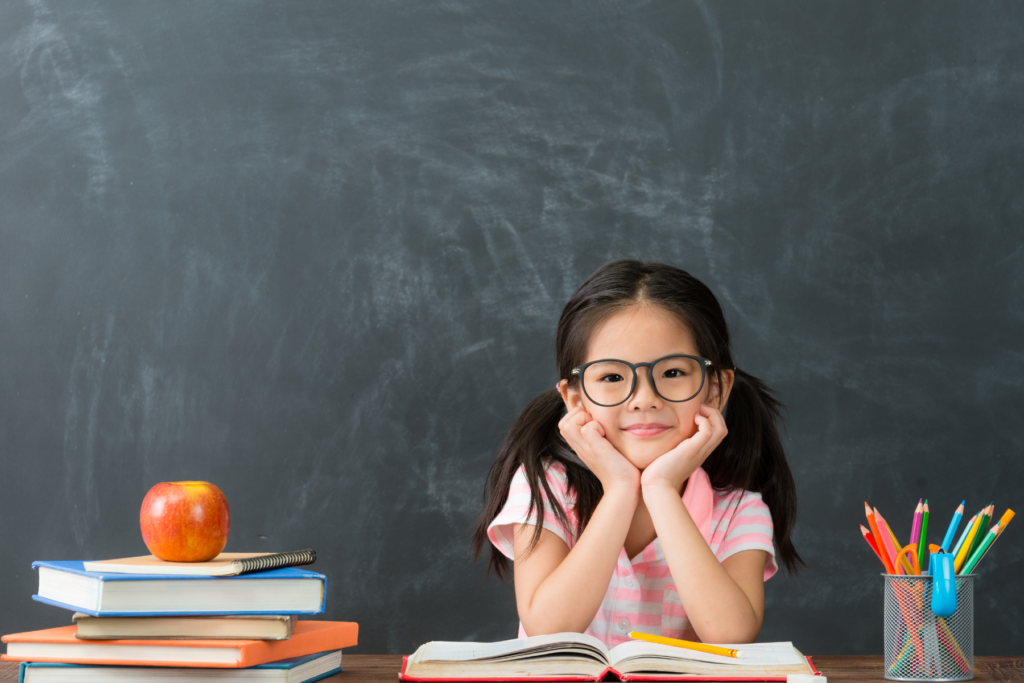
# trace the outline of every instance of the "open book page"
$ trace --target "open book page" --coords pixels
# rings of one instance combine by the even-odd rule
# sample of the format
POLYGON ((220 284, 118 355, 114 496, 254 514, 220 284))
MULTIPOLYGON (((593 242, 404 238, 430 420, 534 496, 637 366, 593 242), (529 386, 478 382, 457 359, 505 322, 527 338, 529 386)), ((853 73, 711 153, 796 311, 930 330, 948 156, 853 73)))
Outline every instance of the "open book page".
POLYGON ((578 633, 558 633, 549 635, 487 643, 434 641, 424 644, 408 659, 410 664, 429 661, 505 661, 541 657, 549 655, 561 657, 576 656, 607 664, 608 650, 600 640, 592 636, 578 633))
POLYGON ((609 652, 612 668, 621 673, 649 672, 703 675, 757 676, 784 676, 791 673, 813 673, 805 658, 789 643, 771 643, 747 645, 724 645, 742 651, 748 656, 741 659, 659 644, 640 641, 631 641, 617 646, 609 652))
POLYGON ((611 665, 616 668, 618 663, 629 658, 654 656, 699 661, 727 666, 758 666, 770 664, 804 664, 804 659, 791 643, 762 643, 738 645, 728 644, 721 646, 742 651, 744 658, 735 658, 683 648, 637 640, 633 640, 614 647, 608 654, 611 665))

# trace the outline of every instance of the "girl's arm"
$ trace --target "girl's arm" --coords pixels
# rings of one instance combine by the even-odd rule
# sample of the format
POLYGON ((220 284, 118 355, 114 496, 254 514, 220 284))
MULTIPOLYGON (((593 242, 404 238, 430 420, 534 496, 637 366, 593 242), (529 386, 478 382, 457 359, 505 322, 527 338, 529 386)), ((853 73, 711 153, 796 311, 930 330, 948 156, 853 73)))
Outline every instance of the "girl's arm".
POLYGON ((763 574, 767 553, 759 550, 742 551, 719 563, 680 499, 680 491, 685 481, 724 438, 727 432, 721 412, 702 404, 695 418, 698 432, 655 461, 642 474, 642 495, 650 514, 681 600, 694 630, 703 642, 740 643, 752 642, 761 630, 764 609, 763 574))
POLYGON ((693 628, 702 641, 713 643, 749 643, 755 640, 761 628, 764 609, 764 568, 768 553, 762 550, 743 550, 721 562, 716 558, 683 504, 678 491, 664 486, 644 486, 642 495, 649 510, 682 603, 693 628))
POLYGON ((518 614, 527 634, 531 636, 570 631, 582 633, 588 628, 604 599, 639 498, 639 488, 633 492, 618 489, 605 494, 597 506, 587 526, 571 551, 557 535, 542 528, 540 541, 532 551, 528 551, 535 529, 534 525, 514 524, 514 545, 515 551, 514 580, 518 614))
MULTIPOLYGON (((595 616, 606 593, 640 497, 640 472, 606 440, 603 427, 583 409, 577 396, 569 397, 563 382, 562 392, 569 410, 559 423, 561 435, 601 482, 603 494, 585 529, 571 551, 557 535, 543 528, 538 545, 530 549, 534 525, 514 525, 514 578, 518 613, 528 636, 569 631, 584 632, 595 616)), ((543 515, 543 510, 537 510, 538 517, 543 515)))

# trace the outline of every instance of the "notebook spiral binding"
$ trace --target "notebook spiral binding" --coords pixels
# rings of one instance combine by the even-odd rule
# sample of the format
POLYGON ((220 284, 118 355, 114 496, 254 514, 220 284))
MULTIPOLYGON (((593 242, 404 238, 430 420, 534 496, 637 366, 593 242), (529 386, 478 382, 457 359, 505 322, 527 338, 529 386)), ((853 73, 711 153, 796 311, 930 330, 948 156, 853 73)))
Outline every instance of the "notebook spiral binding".
POLYGON ((285 567, 302 566, 314 563, 316 559, 316 552, 310 549, 300 551, 272 554, 249 558, 242 560, 237 560, 232 563, 240 568, 239 574, 242 574, 285 567))

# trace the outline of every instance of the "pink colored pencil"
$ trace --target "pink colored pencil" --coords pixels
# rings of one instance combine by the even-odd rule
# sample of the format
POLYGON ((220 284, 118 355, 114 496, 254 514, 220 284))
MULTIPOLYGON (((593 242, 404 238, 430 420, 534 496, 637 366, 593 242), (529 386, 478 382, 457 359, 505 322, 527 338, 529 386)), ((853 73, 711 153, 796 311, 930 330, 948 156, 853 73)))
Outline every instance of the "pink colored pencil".
POLYGON ((918 545, 923 509, 923 499, 919 499, 913 518, 911 535, 909 545, 916 546, 918 545))
MULTIPOLYGON (((896 556, 897 552, 893 544, 890 534, 886 533, 880 533, 885 550, 894 568, 896 564, 896 556)), ((880 513, 876 507, 873 510, 875 517, 879 524, 880 529, 885 526, 885 522, 884 518, 880 513)))

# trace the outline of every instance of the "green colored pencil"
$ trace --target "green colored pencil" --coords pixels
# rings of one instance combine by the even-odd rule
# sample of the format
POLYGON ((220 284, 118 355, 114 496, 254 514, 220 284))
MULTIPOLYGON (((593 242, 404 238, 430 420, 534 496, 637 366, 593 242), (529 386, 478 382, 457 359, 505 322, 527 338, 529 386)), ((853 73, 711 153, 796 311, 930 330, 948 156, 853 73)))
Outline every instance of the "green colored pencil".
POLYGON ((962 569, 960 574, 965 575, 970 573, 978 563, 998 534, 1000 526, 999 522, 991 528, 985 536, 984 540, 972 554, 966 564, 962 569))
POLYGON ((929 508, 927 498, 923 507, 921 524, 918 543, 918 552, 919 566, 922 570, 926 570, 927 566, 926 559, 927 545, 926 541, 929 516, 929 508))
POLYGON ((980 545, 984 537, 983 530, 988 529, 988 524, 991 520, 994 509, 994 503, 990 503, 980 514, 982 515, 979 525, 979 531, 976 533, 967 555, 970 559, 980 545))

